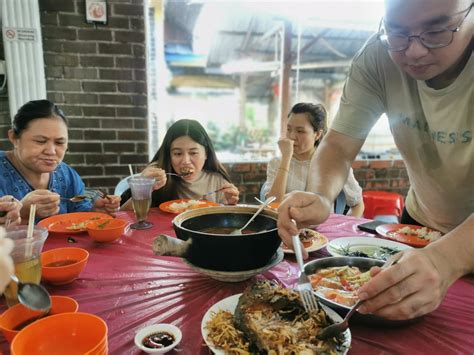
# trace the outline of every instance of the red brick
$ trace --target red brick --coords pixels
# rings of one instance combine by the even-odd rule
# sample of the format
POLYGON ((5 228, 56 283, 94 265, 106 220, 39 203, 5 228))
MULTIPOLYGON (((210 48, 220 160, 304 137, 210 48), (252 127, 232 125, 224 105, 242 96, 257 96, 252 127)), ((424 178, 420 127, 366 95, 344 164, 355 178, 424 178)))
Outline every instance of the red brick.
POLYGON ((143 16, 144 12, 144 10, 143 6, 139 6, 128 4, 113 4, 112 7, 112 14, 116 15, 137 16, 143 16))
POLYGON ((246 173, 248 174, 243 174, 243 181, 248 182, 259 182, 263 183, 266 179, 266 175, 262 174, 250 173, 246 173))
POLYGON ((77 67, 79 63, 79 59, 77 55, 62 55, 45 53, 44 56, 44 61, 50 65, 61 66, 66 66, 77 67))
POLYGON ((238 172, 243 173, 252 171, 251 170, 251 165, 253 164, 247 163, 238 163, 233 166, 232 171, 237 173, 238 172))
POLYGON ((371 190, 383 190, 387 191, 389 188, 389 181, 387 180, 380 180, 382 181, 376 180, 370 180, 372 181, 367 181, 366 184, 365 188, 371 190))
POLYGON ((393 162, 393 166, 397 168, 405 168, 405 164, 403 160, 396 160, 393 162))
POLYGON ((355 171, 355 169, 366 168, 369 166, 369 161, 367 160, 357 160, 352 163, 352 167, 355 171))
POLYGON ((373 160, 369 162, 369 167, 373 169, 390 168, 393 166, 393 161, 391 160, 373 160))
POLYGON ((78 30, 78 39, 81 40, 104 41, 111 41, 112 39, 112 33, 110 30, 94 29, 81 29, 83 30, 78 30))

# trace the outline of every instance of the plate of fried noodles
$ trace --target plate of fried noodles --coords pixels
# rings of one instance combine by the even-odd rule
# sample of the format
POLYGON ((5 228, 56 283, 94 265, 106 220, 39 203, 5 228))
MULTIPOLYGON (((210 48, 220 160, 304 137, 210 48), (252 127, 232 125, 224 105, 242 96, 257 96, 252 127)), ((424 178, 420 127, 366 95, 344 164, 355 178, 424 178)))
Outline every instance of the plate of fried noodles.
MULTIPOLYGON (((203 317, 201 324, 201 330, 204 341, 214 354, 222 355, 229 354, 237 354, 242 355, 259 353, 290 354, 316 354, 320 353, 331 354, 346 354, 350 346, 351 340, 351 334, 349 329, 339 336, 325 341, 317 339, 318 331, 332 323, 342 321, 342 319, 336 312, 323 305, 320 311, 309 314, 303 311, 291 320, 280 299, 271 307, 251 304, 253 299, 251 294, 243 303, 241 297, 247 293, 258 294, 257 299, 265 299, 265 295, 261 296, 261 288, 257 290, 251 286, 242 294, 237 294, 226 298, 211 306, 203 317), (251 319, 249 327, 241 326, 243 310, 245 318, 251 319), (245 331, 252 328, 253 334, 245 331), (238 307, 242 307, 239 316, 238 307)), ((280 290, 273 294, 271 299, 275 300, 282 296, 286 300, 299 302, 299 293, 279 286, 280 290)))

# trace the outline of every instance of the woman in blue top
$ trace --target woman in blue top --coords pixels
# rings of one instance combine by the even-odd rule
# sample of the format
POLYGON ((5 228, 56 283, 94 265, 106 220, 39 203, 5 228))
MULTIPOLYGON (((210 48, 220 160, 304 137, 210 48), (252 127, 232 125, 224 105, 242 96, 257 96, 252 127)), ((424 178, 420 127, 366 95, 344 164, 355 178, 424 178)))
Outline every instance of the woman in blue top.
POLYGON ((84 193, 85 186, 77 172, 62 161, 68 146, 68 130, 67 121, 63 113, 58 107, 48 100, 37 100, 28 102, 20 108, 13 121, 12 128, 8 132, 9 139, 13 146, 13 150, 7 151, 0 151, 0 195, 11 195, 21 201, 23 205, 20 212, 23 219, 27 221, 31 204, 36 204, 36 215, 39 219, 58 214, 82 211, 97 211, 111 213, 118 210, 121 198, 117 196, 110 196, 106 198, 99 198, 94 201, 94 206, 90 200, 72 203, 66 199, 76 195, 84 193))

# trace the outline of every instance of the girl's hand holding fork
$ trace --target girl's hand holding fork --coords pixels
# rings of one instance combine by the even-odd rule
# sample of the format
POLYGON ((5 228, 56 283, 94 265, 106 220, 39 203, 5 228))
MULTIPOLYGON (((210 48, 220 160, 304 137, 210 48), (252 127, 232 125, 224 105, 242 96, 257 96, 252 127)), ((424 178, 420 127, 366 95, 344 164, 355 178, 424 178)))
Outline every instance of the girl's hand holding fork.
POLYGON ((142 171, 141 176, 155 178, 155 183, 153 187, 154 191, 159 189, 165 185, 167 180, 167 177, 164 170, 160 168, 153 164, 151 164, 148 166, 142 171))
POLYGON ((222 186, 222 190, 221 190, 224 194, 225 205, 234 205, 238 203, 239 199, 239 191, 236 186, 230 183, 227 183, 222 186))

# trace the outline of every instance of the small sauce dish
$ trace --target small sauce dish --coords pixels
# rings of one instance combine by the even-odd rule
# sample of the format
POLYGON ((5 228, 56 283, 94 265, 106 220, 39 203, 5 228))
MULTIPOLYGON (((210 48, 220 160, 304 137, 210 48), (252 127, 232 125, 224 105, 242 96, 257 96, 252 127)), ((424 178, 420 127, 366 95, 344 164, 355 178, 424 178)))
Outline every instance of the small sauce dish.
POLYGON ((138 331, 134 340, 137 347, 144 352, 151 354, 163 354, 171 350, 181 342, 182 334, 179 328, 171 324, 155 324, 153 325, 147 326, 138 331))

